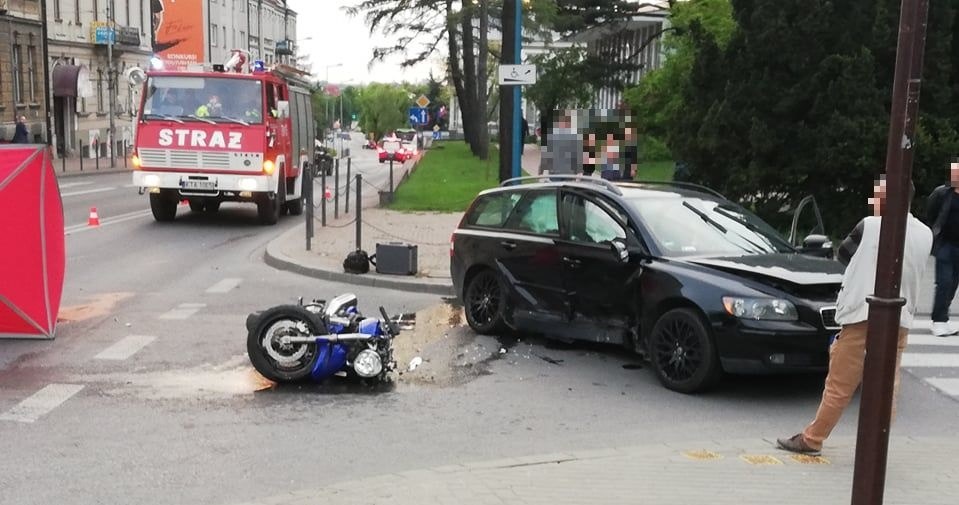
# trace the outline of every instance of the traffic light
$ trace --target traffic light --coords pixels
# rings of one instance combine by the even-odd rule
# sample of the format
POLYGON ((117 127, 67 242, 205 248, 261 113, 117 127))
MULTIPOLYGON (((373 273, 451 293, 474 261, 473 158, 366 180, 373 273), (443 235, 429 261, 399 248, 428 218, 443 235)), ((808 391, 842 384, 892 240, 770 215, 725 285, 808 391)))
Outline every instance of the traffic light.
POLYGON ((357 118, 357 114, 356 113, 352 113, 351 115, 351 119, 354 120, 358 119, 357 118))

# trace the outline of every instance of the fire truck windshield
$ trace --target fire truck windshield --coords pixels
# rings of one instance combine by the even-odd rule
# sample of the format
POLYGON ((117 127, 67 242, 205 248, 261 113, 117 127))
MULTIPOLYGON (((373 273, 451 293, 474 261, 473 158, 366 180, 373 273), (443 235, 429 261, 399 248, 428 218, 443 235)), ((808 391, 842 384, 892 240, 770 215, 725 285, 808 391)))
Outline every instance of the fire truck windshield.
POLYGON ((263 120, 263 104, 262 83, 257 80, 221 77, 174 76, 153 76, 148 79, 146 100, 143 109, 143 120, 157 119, 156 118, 181 121, 228 122, 250 124, 261 124, 263 120))

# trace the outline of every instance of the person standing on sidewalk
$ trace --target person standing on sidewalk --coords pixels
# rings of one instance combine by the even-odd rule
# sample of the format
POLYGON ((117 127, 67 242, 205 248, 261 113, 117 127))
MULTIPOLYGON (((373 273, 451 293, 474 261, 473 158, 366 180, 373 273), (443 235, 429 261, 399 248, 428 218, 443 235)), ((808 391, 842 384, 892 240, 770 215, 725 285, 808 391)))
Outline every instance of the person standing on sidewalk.
POLYGON ((16 121, 15 132, 11 142, 14 143, 29 143, 29 133, 26 126, 26 117, 21 114, 16 121))
POLYGON ((958 334, 959 330, 949 323, 949 309, 959 285, 959 157, 950 167, 949 183, 938 187, 930 195, 927 201, 927 220, 931 225, 934 236, 934 241, 932 253, 935 258, 935 292, 931 317, 933 322, 931 331, 935 336, 944 337, 958 334))
MULTIPOLYGON (((829 368, 820 404, 814 420, 801 432, 791 437, 777 439, 779 448, 796 453, 818 455, 824 442, 838 422, 844 410, 862 381, 867 335, 868 304, 866 298, 874 291, 882 213, 886 206, 886 182, 882 177, 874 187, 874 196, 869 199, 875 214, 860 221, 840 246, 836 257, 846 266, 837 302, 835 319, 842 327, 829 350, 829 368)), ((907 220, 902 264, 901 295, 907 301, 901 311, 896 362, 896 377, 894 389, 898 393, 900 359, 907 342, 907 334, 912 322, 921 286, 921 282, 933 241, 932 231, 909 213, 907 220)))

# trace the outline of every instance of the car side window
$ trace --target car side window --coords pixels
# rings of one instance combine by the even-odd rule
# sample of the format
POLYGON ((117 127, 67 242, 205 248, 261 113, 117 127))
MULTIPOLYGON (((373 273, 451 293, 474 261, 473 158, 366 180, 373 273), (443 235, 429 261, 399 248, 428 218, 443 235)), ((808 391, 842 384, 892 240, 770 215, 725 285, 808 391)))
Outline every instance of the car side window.
POLYGON ((539 234, 558 235, 559 231, 557 203, 557 195, 555 191, 533 191, 528 193, 514 210, 506 225, 508 229, 539 234))
POLYGON ((616 239, 626 240, 626 231, 620 223, 603 208, 597 204, 578 195, 567 195, 564 199, 564 203, 569 222, 569 236, 572 241, 598 244, 612 241, 616 239))
POLYGON ((466 221, 468 225, 475 226, 500 228, 504 226, 510 214, 522 197, 522 193, 516 192, 502 192, 484 196, 477 202, 466 221))

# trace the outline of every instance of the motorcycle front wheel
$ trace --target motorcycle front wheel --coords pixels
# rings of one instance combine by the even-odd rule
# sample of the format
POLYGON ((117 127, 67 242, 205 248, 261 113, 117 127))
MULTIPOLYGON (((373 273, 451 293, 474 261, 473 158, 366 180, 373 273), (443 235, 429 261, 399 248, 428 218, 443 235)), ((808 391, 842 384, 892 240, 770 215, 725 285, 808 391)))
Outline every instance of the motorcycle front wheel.
POLYGON ((248 334, 247 345, 248 355, 255 369, 266 378, 276 382, 287 382, 298 381, 309 377, 318 356, 316 343, 290 343, 282 341, 284 336, 304 336, 325 334, 324 326, 317 316, 299 305, 282 305, 265 310, 260 316, 258 324, 248 334))

